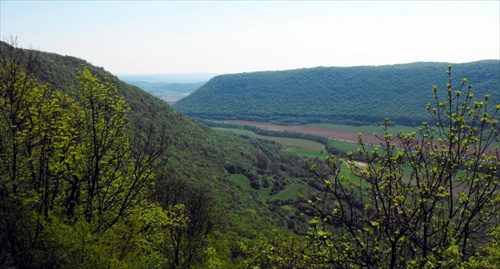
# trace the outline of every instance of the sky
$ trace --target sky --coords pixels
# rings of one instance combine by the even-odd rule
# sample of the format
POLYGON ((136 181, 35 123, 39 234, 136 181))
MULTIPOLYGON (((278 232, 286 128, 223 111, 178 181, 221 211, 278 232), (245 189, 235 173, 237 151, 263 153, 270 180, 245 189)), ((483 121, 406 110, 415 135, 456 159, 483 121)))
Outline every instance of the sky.
POLYGON ((0 0, 0 37, 4 42, 15 36, 22 48, 29 48, 82 58, 115 74, 206 73, 218 74, 331 66, 384 65, 425 61, 459 63, 487 59, 500 59, 500 1, 258 1, 39 1, 0 0))

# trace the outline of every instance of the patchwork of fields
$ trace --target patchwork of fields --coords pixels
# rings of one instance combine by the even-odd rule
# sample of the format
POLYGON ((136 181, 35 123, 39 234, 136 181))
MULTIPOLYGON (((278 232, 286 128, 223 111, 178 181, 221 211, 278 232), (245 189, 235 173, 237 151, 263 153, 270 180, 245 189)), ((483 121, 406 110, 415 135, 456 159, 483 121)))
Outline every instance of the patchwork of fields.
MULTIPOLYGON (((372 146, 376 146, 380 144, 381 140, 373 135, 375 131, 382 137, 382 127, 378 126, 352 126, 333 124, 315 124, 294 126, 290 126, 258 122, 239 120, 228 120, 222 122, 232 124, 247 125, 274 131, 286 131, 323 136, 339 142, 336 147, 346 152, 350 151, 354 152, 357 151, 358 145, 359 133, 362 133, 361 136, 363 143, 371 149, 372 146)), ((416 128, 401 126, 390 126, 387 131, 392 134, 395 134, 402 130, 405 133, 411 133, 412 131, 416 131, 416 128)), ((500 142, 499 141, 491 143, 490 148, 500 147, 500 142)), ((311 150, 313 151, 320 152, 319 150, 311 150)), ((281 144, 287 145, 285 142, 281 144)), ((305 148, 299 147, 297 147, 303 149, 305 148)))
MULTIPOLYGON (((376 146, 372 146, 381 142, 373 134, 373 132, 380 131, 382 127, 374 126, 363 126, 359 127, 342 125, 323 124, 313 125, 291 126, 280 125, 260 122, 255 122, 239 120, 232 120, 230 121, 222 121, 225 123, 254 126, 258 128, 275 131, 286 131, 323 136, 334 140, 334 147, 344 152, 358 152, 359 146, 358 140, 359 132, 362 132, 362 138, 367 150, 371 151, 376 146)), ((214 129, 230 132, 241 135, 245 135, 256 138, 277 142, 287 147, 286 151, 295 153, 302 156, 312 158, 326 158, 328 155, 324 144, 306 139, 273 136, 259 135, 252 131, 244 129, 232 128, 214 127, 214 129)), ((389 131, 396 133, 400 129, 393 128, 389 131)))
MULTIPOLYGON (((340 130, 331 128, 321 127, 310 125, 288 126, 260 122, 256 122, 239 120, 228 120, 222 122, 226 123, 255 126, 259 128, 272 130, 275 131, 288 131, 300 133, 311 134, 327 137, 336 140, 349 142, 353 143, 357 143, 359 136, 359 132, 354 131, 350 130, 340 130)), ((377 144, 381 141, 371 133, 362 133, 362 139, 365 144, 377 144)), ((378 128, 378 132, 382 131, 380 127, 373 127, 378 128)))

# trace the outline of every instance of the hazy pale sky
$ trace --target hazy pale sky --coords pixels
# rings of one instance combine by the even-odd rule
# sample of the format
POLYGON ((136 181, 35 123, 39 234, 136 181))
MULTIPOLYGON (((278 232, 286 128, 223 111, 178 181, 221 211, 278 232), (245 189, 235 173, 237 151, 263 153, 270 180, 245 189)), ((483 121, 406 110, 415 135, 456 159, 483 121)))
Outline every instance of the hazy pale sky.
POLYGON ((79 1, 12 1, 0 0, 0 33, 2 40, 7 41, 11 35, 16 37, 22 47, 34 49, 82 58, 115 74, 174 73, 231 73, 270 70, 280 70, 322 66, 345 66, 378 65, 424 61, 433 61, 457 63, 488 59, 500 59, 500 1, 282 1, 79 1))

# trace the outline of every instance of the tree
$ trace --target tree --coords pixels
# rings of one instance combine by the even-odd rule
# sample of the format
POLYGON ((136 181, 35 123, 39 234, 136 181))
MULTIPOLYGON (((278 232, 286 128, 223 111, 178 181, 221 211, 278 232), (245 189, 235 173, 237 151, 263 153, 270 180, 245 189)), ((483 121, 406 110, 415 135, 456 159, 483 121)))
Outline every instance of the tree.
MULTIPOLYGON (((310 212, 313 216, 310 230, 301 247, 289 248, 292 254, 306 260, 309 268, 421 268, 473 266, 481 257, 485 250, 492 255, 498 255, 491 248, 498 245, 497 241, 491 240, 490 234, 495 233, 498 239, 500 192, 499 142, 500 136, 498 121, 500 113, 500 104, 490 105, 488 94, 478 101, 471 86, 467 86, 467 79, 463 79, 459 88, 452 87, 451 66, 447 69, 448 81, 443 95, 433 86, 435 105, 428 104, 427 108, 434 122, 425 122, 417 131, 407 134, 400 132, 394 136, 387 131, 388 121, 383 124, 384 135, 378 136, 381 142, 372 152, 368 151, 360 137, 360 153, 363 164, 356 163, 348 158, 337 158, 332 155, 326 160, 330 170, 328 174, 319 174, 313 165, 311 170, 324 186, 323 192, 315 201, 309 200, 310 212), (342 176, 340 172, 347 165, 351 171, 351 177, 342 176)), ((482 261, 483 266, 491 263, 482 261)))
POLYGON ((148 202, 148 187, 152 184, 156 171, 165 164, 168 144, 164 130, 158 134, 152 124, 144 124, 132 135, 129 129, 128 114, 129 109, 113 84, 108 80, 101 82, 84 66, 78 76, 79 102, 45 84, 41 84, 35 79, 33 67, 37 62, 31 51, 2 45, 0 64, 0 196, 0 266, 13 266, 21 268, 46 267, 119 267, 157 265, 162 263, 167 259, 156 254, 152 244, 143 244, 148 237, 154 242, 160 227, 182 221, 183 216, 170 216, 157 204, 148 202), (159 220, 152 220, 153 216, 159 220))
POLYGON ((221 220, 220 211, 217 210, 217 202, 208 189, 203 187, 199 187, 184 180, 173 177, 160 177, 155 183, 154 200, 157 202, 168 212, 186 217, 186 222, 168 226, 164 231, 165 235, 164 246, 161 251, 168 257, 171 262, 168 268, 189 268, 197 266, 203 266, 206 259, 205 257, 208 245, 208 236, 217 229, 218 224, 221 220), (177 207, 182 204, 182 208, 177 207))
POLYGON ((0 189, 1 225, 0 244, 5 247, 2 251, 8 259, 0 262, 5 263, 11 262, 22 266, 32 266, 36 255, 35 250, 39 248, 42 243, 41 239, 45 223, 49 218, 49 213, 55 209, 61 194, 61 178, 64 173, 61 165, 70 159, 66 152, 75 146, 76 139, 75 126, 79 123, 78 116, 79 108, 69 97, 51 89, 50 85, 38 83, 32 75, 35 71, 36 53, 30 51, 26 52, 18 48, 4 46, 2 50, 0 61, 0 75, 2 79, 0 83, 0 144, 1 164, 0 189))

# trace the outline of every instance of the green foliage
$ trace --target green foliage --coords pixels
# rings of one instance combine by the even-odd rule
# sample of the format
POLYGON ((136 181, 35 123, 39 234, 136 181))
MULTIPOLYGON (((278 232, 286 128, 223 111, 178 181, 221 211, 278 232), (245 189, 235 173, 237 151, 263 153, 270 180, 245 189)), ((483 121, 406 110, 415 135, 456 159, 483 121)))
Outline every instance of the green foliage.
MULTIPOLYGON (((271 71, 216 76, 189 96, 175 103, 173 108, 186 114, 200 119, 227 120, 233 119, 276 123, 288 125, 297 125, 313 123, 333 123, 353 125, 377 125, 388 117, 397 125, 418 126, 423 121, 428 121, 431 117, 420 109, 428 102, 423 97, 422 85, 430 85, 439 78, 447 64, 443 63, 413 63, 407 64, 380 66, 344 67, 322 67, 282 71, 271 71)), ((500 78, 498 72, 499 60, 487 60, 454 65, 455 73, 460 76, 466 76, 472 81, 478 81, 476 95, 480 96, 489 91, 491 101, 498 102, 500 95, 498 90, 500 78)))
POLYGON ((488 153, 498 135, 497 115, 488 109, 496 93, 475 103, 470 92, 462 89, 437 92, 438 106, 428 108, 434 118, 416 134, 383 135, 378 149, 363 146, 358 154, 366 162, 367 167, 346 159, 342 165, 330 157, 328 164, 332 174, 320 160, 313 159, 318 180, 303 169, 304 160, 293 153, 285 152, 278 143, 250 138, 244 138, 214 130, 171 109, 168 105, 137 88, 126 84, 104 71, 75 58, 15 49, 2 44, 0 71, 0 266, 26 268, 40 267, 177 268, 234 268, 240 266, 271 268, 331 268, 373 264, 384 268, 395 249, 397 263, 410 266, 486 267, 498 264, 498 226, 494 223, 498 176, 498 150, 494 156, 488 153), (476 240, 489 233, 493 236, 488 242, 476 240), (275 226, 286 230, 280 234, 270 232, 275 226), (286 231, 293 231, 305 235, 290 237, 286 231), (375 206, 377 202, 389 205, 387 210, 375 206), (402 236, 402 229, 413 232, 413 236, 402 236), (308 234, 306 219, 313 219, 308 234), (301 192, 303 200, 291 199, 301 192), (444 110, 451 105, 459 110, 444 110), (346 171, 347 164, 353 168, 352 172, 346 171), (425 246, 421 238, 429 238, 425 246))
MULTIPOLYGON (((16 48, 0 41, 2 62, 0 136, 0 208, 0 266, 45 267, 91 265, 102 262, 103 266, 139 268, 149 266, 168 267, 175 264, 171 249, 165 246, 167 231, 184 227, 151 222, 150 216, 166 216, 169 222, 180 223, 191 214, 186 203, 183 211, 186 215, 172 215, 171 209, 181 204, 155 204, 150 192, 164 183, 176 179, 189 183, 196 190, 211 196, 218 212, 224 212, 200 244, 184 233, 180 245, 198 244, 196 266, 206 267, 220 265, 224 268, 231 268, 242 259, 241 245, 252 245, 257 237, 268 234, 273 227, 286 227, 286 217, 255 195, 253 190, 241 189, 230 177, 230 173, 237 171, 261 176, 260 182, 270 184, 265 190, 269 191, 274 181, 279 181, 281 189, 295 179, 293 175, 306 175, 302 168, 302 160, 293 154, 281 154, 282 147, 215 131, 182 114, 174 112, 167 104, 136 87, 125 84, 112 75, 77 58, 16 48), (257 154, 259 150, 264 152, 270 161, 266 170, 257 170, 257 154), (76 253, 83 237, 86 256, 76 253), (143 212, 137 209, 151 208, 151 213, 143 212), (66 238, 65 234, 75 235, 66 238), (125 238, 119 235, 131 235, 125 238)), ((167 191, 172 186, 162 185, 167 191)))
MULTIPOLYGON (((498 208, 500 200, 499 148, 492 144, 500 140, 500 130, 496 118, 500 112, 500 105, 493 103, 493 113, 488 113, 491 105, 488 94, 479 100, 475 98, 471 86, 467 86, 467 79, 463 79, 461 85, 455 89, 452 85, 450 66, 447 71, 449 80, 444 91, 446 97, 441 99, 438 88, 434 87, 435 105, 426 106, 435 123, 435 127, 425 122, 418 132, 390 134, 385 123, 378 148, 367 150, 361 140, 360 153, 366 165, 361 165, 348 159, 331 157, 327 160, 330 172, 326 175, 317 171, 316 167, 312 165, 311 170, 323 185, 323 192, 314 199, 303 199, 309 206, 307 213, 312 216, 310 230, 303 240, 310 244, 296 249, 292 248, 292 242, 285 240, 277 241, 283 244, 281 251, 289 251, 288 257, 301 257, 288 266, 301 267, 303 263, 312 268, 324 266, 347 268, 494 268, 498 260, 498 208), (350 179, 342 173, 342 163, 347 163, 352 173, 359 181, 350 179)), ((278 258, 272 255, 269 260, 278 258)))
POLYGON ((180 225, 185 222, 185 216, 177 215, 166 212, 159 206, 150 206, 138 210, 126 218, 119 221, 111 228, 101 233, 95 233, 91 224, 81 221, 73 225, 66 223, 55 217, 48 223, 44 232, 44 244, 52 249, 51 253, 45 250, 40 255, 50 254, 51 262, 65 268, 71 268, 77 264, 82 267, 105 268, 135 268, 162 267, 167 265, 168 261, 165 256, 161 254, 160 249, 162 242, 162 232, 164 228, 174 225, 180 225))
POLYGON ((257 245, 246 251, 249 253, 249 257, 245 260, 244 264, 245 268, 267 268, 271 269, 288 268, 322 268, 322 267, 309 264, 303 252, 307 245, 307 243, 302 241, 295 236, 285 237, 276 230, 270 238, 266 240, 261 240, 257 245))
POLYGON ((223 214, 219 211, 217 202, 214 197, 207 188, 201 188, 180 179, 170 179, 158 178, 154 187, 154 200, 161 204, 162 207, 166 209, 170 219, 176 219, 183 218, 181 222, 177 222, 176 225, 165 226, 162 231, 163 237, 161 244, 161 251, 170 261, 169 266, 173 268, 182 268, 201 267, 206 266, 210 255, 207 251, 217 251, 208 245, 209 240, 208 236, 215 230, 219 228, 223 214))
MULTIPOLYGON (((78 77, 81 103, 77 103, 67 95, 53 89, 47 84, 39 84, 32 75, 25 72, 21 64, 32 65, 34 61, 31 55, 12 47, 1 54, 0 113, 0 151, 2 155, 0 185, 1 218, 0 225, 1 265, 24 268, 41 267, 72 267, 76 266, 106 268, 134 268, 150 264, 163 263, 161 259, 148 259, 157 251, 143 242, 150 234, 145 227, 156 227, 151 222, 150 206, 156 218, 164 214, 161 208, 146 201, 147 187, 152 181, 156 165, 162 165, 161 159, 156 156, 132 155, 129 137, 126 128, 128 121, 128 109, 123 98, 118 95, 116 87, 109 82, 102 83, 84 67, 78 77)), ((167 215, 163 221, 176 222, 184 216, 167 215)), ((147 154, 154 152, 148 147, 142 147, 147 154)))
POLYGON ((323 153, 315 152, 317 151, 306 150, 294 148, 289 148, 285 151, 292 152, 299 155, 308 157, 313 158, 326 158, 327 156, 327 154, 323 153))

